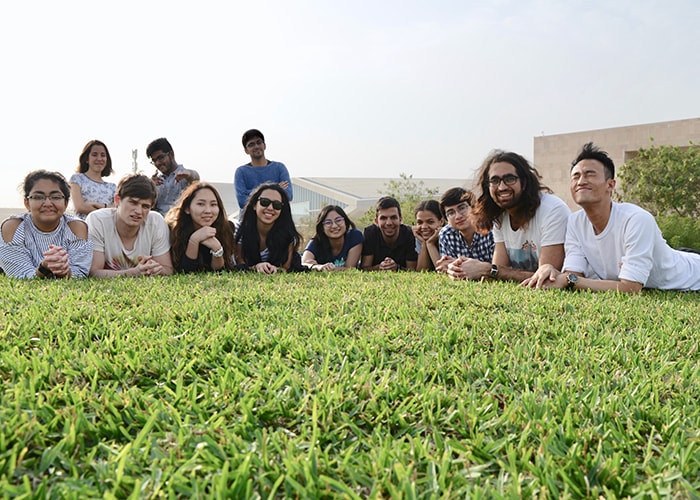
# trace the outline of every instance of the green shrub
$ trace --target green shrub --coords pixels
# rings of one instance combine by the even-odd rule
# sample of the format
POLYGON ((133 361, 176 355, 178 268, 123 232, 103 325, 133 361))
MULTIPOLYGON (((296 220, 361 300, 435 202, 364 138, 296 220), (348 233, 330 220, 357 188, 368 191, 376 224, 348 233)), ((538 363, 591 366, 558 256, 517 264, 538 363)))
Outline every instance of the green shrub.
POLYGON ((685 247, 689 248, 700 249, 700 221, 692 217, 686 217, 675 215, 666 215, 657 217, 657 222, 666 241, 674 248, 685 247))

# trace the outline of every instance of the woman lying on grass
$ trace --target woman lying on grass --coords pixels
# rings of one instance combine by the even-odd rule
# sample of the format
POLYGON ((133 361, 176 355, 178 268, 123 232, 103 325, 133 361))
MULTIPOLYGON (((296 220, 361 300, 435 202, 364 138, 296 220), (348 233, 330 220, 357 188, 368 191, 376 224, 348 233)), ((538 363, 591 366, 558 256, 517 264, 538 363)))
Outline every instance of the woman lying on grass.
POLYGON ((184 191, 177 203, 165 216, 171 231, 171 253, 174 269, 179 272, 207 272, 235 269, 235 260, 233 256, 235 226, 227 217, 223 202, 217 190, 210 184, 202 182, 195 182, 184 191))
POLYGON ((240 224, 236 232, 235 245, 235 253, 236 261, 248 269, 267 274, 273 274, 279 271, 295 271, 301 268, 298 252, 301 236, 296 229, 292 217, 289 199, 285 190, 276 183, 264 183, 254 190, 247 201, 240 224))
POLYGON ((60 173, 38 170, 26 175, 24 182, 24 203, 28 213, 11 217, 5 220, 0 228, 2 239, 0 243, 0 266, 8 276, 18 278, 59 278, 86 277, 89 271, 93 253, 92 244, 88 239, 87 225, 84 221, 65 215, 70 196, 70 188, 66 180, 60 173))
POLYGON ((444 224, 439 202, 435 200, 427 200, 420 203, 415 210, 416 223, 413 227, 413 233, 415 237, 418 256, 416 271, 434 271, 436 262, 440 259, 439 246, 439 233, 444 224))
POLYGON ((331 271, 357 268, 361 257, 363 241, 363 236, 341 207, 333 205, 328 205, 321 210, 317 219, 316 228, 316 233, 307 246, 302 257, 302 264, 311 269, 322 271, 331 271))

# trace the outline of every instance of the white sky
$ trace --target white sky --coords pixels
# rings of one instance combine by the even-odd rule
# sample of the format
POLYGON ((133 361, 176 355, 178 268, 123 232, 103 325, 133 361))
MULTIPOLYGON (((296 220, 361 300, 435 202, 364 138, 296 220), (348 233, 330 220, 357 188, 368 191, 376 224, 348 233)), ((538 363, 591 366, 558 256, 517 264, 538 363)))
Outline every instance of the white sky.
POLYGON ((239 139, 247 128, 260 128, 266 136, 268 158, 285 162, 292 176, 392 177, 404 172, 418 177, 469 178, 492 148, 512 149, 532 159, 533 136, 696 117, 700 116, 700 4, 695 0, 568 0, 564 1, 356 0, 349 2, 312 0, 226 1, 201 0, 35 1, 8 2, 0 19, 0 126, 1 138, 0 171, 7 181, 0 183, 0 206, 22 206, 18 186, 27 172, 41 167, 72 175, 85 142, 96 137, 108 145, 117 174, 108 179, 114 182, 131 169, 131 150, 138 149, 139 167, 150 175, 154 170, 145 157, 146 145, 162 135, 172 142, 178 162, 199 171, 204 180, 232 182, 235 167, 248 161, 239 139))

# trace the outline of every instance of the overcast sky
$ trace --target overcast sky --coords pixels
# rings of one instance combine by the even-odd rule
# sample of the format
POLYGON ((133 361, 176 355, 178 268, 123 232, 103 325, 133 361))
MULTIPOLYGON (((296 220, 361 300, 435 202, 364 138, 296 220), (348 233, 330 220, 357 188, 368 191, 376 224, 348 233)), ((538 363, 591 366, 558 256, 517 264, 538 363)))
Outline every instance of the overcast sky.
POLYGON ((165 135, 172 143, 178 162, 199 171, 204 180, 231 181, 236 167, 248 161, 239 139, 246 128, 260 128, 266 136, 268 158, 285 162, 292 176, 392 177, 404 173, 418 177, 469 178, 492 148, 512 149, 532 159, 533 136, 700 117, 700 4, 695 0, 443 1, 382 0, 345 2, 313 0, 232 1, 126 0, 117 1, 16 1, 3 6, 0 28, 2 71, 0 81, 1 172, 8 180, 0 185, 0 206, 22 206, 18 186, 27 172, 41 167, 72 175, 85 142, 96 137, 108 145, 117 172, 112 182, 131 170, 131 150, 138 149, 139 168, 149 175, 154 171, 144 154, 149 141, 165 135))

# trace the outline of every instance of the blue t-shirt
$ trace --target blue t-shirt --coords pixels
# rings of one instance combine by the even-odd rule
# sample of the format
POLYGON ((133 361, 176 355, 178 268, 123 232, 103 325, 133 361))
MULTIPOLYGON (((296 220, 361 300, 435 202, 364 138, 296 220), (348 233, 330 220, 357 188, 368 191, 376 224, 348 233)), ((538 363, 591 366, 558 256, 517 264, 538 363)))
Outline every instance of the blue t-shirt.
POLYGON ((293 199, 293 191, 290 177, 287 168, 283 163, 274 161, 269 161, 268 165, 259 167, 248 164, 238 167, 235 173, 234 182, 237 200, 240 209, 243 209, 251 192, 261 184, 268 182, 273 182, 280 183, 285 181, 289 183, 286 191, 290 201, 293 199))
POLYGON ((330 251, 322 248, 318 244, 315 238, 310 240, 305 250, 311 252, 314 256, 316 261, 320 264, 331 262, 338 267, 346 266, 345 265, 350 249, 363 242, 363 236, 362 232, 356 229, 351 229, 345 233, 344 244, 339 254, 335 255, 331 255, 330 251))

